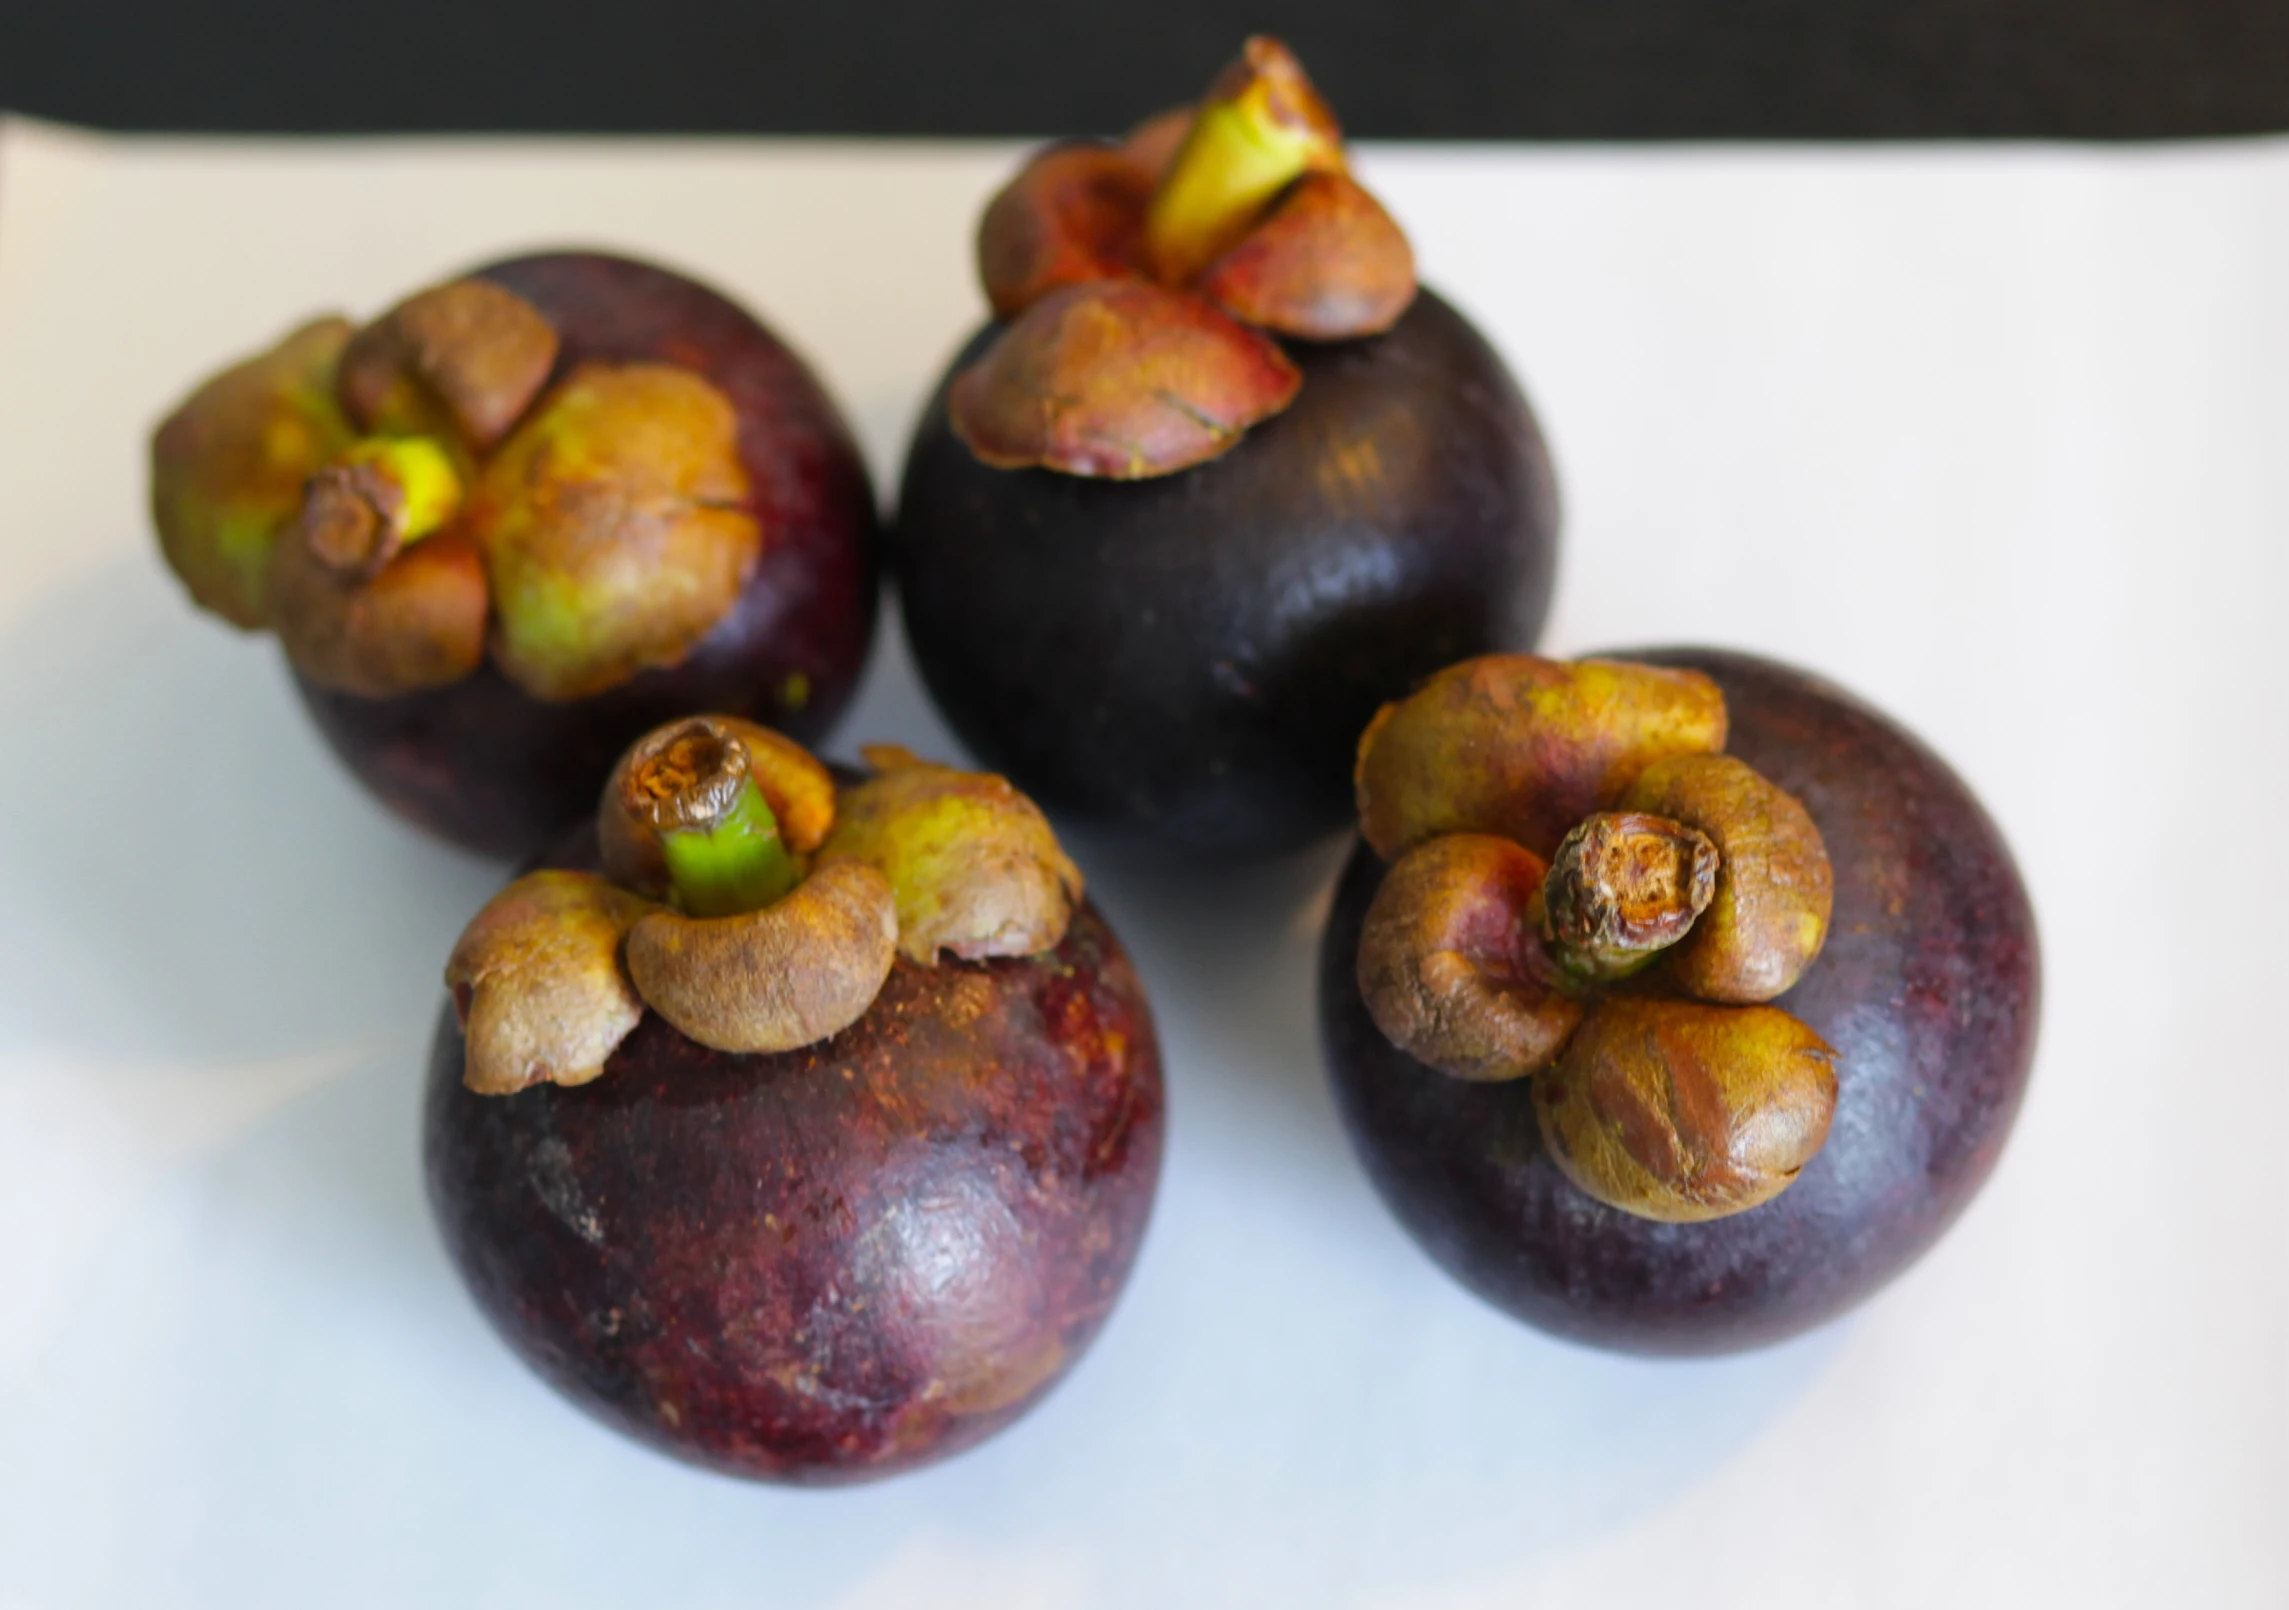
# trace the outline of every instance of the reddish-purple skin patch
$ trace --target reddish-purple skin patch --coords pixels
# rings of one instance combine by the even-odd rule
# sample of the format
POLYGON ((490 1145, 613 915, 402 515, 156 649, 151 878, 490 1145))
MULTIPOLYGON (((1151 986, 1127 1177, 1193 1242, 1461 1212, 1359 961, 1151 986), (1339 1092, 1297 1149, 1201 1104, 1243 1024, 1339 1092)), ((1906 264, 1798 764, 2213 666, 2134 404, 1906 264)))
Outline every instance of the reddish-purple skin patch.
POLYGON ((1822 832, 1835 870, 1835 909, 1827 946, 1805 978, 1778 1001, 1838 1049, 1839 1101, 1826 1147, 1782 1196, 1746 1213, 1702 1224, 1653 1223, 1599 1204, 1568 1183, 1545 1151, 1533 1110, 1534 1080, 1474 1085, 1442 1076, 1389 1045, 1368 1016, 1354 979, 1359 930, 1385 865, 1362 846, 1345 871, 1322 947, 1319 991, 1322 1043, 1344 1124, 1375 1185, 1404 1225, 1444 1268, 1487 1301, 1529 1323, 1579 1341, 1633 1352, 1706 1355, 1774 1343, 1832 1318, 1874 1293, 1939 1238, 1989 1176, 2019 1108, 2031 1062, 2039 1007, 2039 961, 2032 913, 2014 862, 1988 815, 1942 760, 1887 719, 1830 685, 1770 662, 1715 651, 1666 651, 1613 656, 1705 670, 1724 690, 1733 724, 1728 749, 1804 802, 1822 832))
POLYGON ((487 663, 467 679, 435 691, 383 699, 360 698, 294 679, 306 705, 336 752, 394 811, 433 833, 483 853, 509 858, 530 854, 590 808, 616 757, 642 733, 669 719, 701 710, 748 717, 814 744, 830 730, 855 688, 870 646, 875 615, 878 517, 864 465, 839 411, 801 360, 743 310, 707 287, 647 264, 593 253, 555 253, 515 259, 476 271, 525 297, 553 323, 562 338, 557 377, 581 362, 669 361, 699 372, 727 395, 738 414, 740 454, 752 486, 748 505, 765 532, 761 561, 733 608, 681 664, 644 672, 600 695, 557 705, 532 699, 487 663))
POLYGON ((425 1144, 430 1199, 447 1246, 486 1316, 529 1364, 580 1406, 640 1440, 701 1466, 772 1481, 821 1485, 871 1479, 931 1462, 973 1445, 1024 1413, 1079 1359, 1108 1315, 1136 1255, 1155 1192, 1164 1127, 1158 1046, 1144 992, 1112 931, 1086 906, 1059 947, 1039 958, 921 968, 902 958, 867 1016, 833 1040, 796 1052, 754 1057, 709 1052, 650 1014, 592 1084, 480 1098, 461 1086, 462 1038, 448 1007, 431 1058, 425 1144))

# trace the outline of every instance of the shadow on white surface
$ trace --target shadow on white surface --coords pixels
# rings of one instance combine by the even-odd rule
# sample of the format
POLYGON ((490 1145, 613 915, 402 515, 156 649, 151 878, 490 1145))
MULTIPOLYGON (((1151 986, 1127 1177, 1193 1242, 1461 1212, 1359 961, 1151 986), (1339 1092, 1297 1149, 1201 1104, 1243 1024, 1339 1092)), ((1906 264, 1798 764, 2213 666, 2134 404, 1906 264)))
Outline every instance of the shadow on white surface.
POLYGON ((48 1049, 106 1062, 237 1065, 360 1049, 399 1034, 435 1001, 443 948, 497 876, 487 864, 435 845, 389 819, 340 772, 300 713, 268 641, 234 636, 192 611, 140 553, 60 590, 0 633, 0 751, 11 758, 12 782, 0 791, 0 881, 8 890, 0 947, 17 1002, 0 1029, 0 1048, 48 1049))

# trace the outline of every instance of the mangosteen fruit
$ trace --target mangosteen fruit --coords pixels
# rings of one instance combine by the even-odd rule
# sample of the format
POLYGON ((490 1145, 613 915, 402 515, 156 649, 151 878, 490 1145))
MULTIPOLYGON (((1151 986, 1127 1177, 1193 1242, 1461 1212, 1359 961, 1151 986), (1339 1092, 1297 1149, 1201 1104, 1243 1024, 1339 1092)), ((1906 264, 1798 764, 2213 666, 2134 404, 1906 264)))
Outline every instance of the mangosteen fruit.
POLYGON ((1350 170, 1339 128, 1293 58, 1277 41, 1254 38, 1198 105, 1158 116, 1120 143, 1065 142, 1037 154, 986 209, 978 262, 994 318, 960 352, 923 414, 905 465, 891 548, 905 625, 923 682, 955 731, 986 762, 1107 843, 1165 855, 1241 858, 1284 852, 1342 825, 1352 741, 1378 706, 1458 657, 1532 645, 1548 607, 1558 526, 1554 472, 1534 415, 1498 354, 1457 310, 1418 285, 1407 237, 1350 170))
POLYGON ((731 1474, 804 1485, 859 1481, 919 1466, 973 1445, 1022 1414, 1076 1363, 1108 1316, 1139 1246, 1157 1183, 1164 1103, 1155 1029, 1138 977, 1037 808, 1002 780, 871 748, 871 776, 831 773, 788 738, 745 720, 709 716, 674 722, 639 740, 612 772, 596 816, 475 916, 451 956, 425 1106, 425 1161, 430 1199, 447 1247, 482 1310, 518 1355, 571 1400, 612 1426, 672 1455, 731 1474))
POLYGON ((870 484, 846 424, 806 365, 747 312, 715 291, 662 267, 592 252, 559 252, 508 259, 413 295, 365 327, 327 316, 202 384, 159 426, 152 444, 152 504, 163 553, 198 604, 238 626, 277 634, 304 704, 342 761, 393 810, 436 835, 501 858, 532 855, 587 810, 617 756, 644 730, 691 710, 721 710, 817 740, 850 698, 872 639, 878 528, 870 484))
POLYGON ((1377 1190, 1415 1240, 1472 1292, 1531 1325, 1592 1345, 1650 1354, 1712 1354, 1777 1342, 1840 1314, 1885 1284, 1946 1231, 1992 1171, 2023 1097, 2037 1028, 2040 959, 2028 899, 2007 845, 1972 793, 1933 752, 1878 712, 1816 676, 1734 652, 1667 650, 1570 663, 1493 655, 1454 666, 1379 714, 1360 742, 1356 777, 1362 841, 1341 877, 1320 954, 1320 1033, 1343 1124, 1377 1190))

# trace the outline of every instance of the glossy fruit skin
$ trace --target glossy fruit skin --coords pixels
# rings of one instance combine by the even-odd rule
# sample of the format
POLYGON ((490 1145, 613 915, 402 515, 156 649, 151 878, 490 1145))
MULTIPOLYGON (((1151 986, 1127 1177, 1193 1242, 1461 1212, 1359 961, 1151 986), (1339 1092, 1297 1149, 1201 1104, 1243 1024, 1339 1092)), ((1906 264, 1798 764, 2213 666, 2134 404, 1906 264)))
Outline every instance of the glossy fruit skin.
MULTIPOLYGON (((1359 341, 1288 345, 1305 378, 1296 402, 1216 460, 1170 477, 1119 483, 984 466, 948 429, 943 382, 910 446, 892 546, 903 615, 918 667, 939 709, 973 752, 1059 815, 1148 853, 1236 859, 1280 853, 1340 827, 1349 812, 1352 745, 1376 708, 1440 666, 1480 652, 1530 647, 1548 609, 1559 525, 1554 471, 1534 416, 1497 354, 1460 314, 1426 290, 1391 332, 1359 341)), ((976 336, 947 372, 949 382, 999 329, 976 336)))
POLYGON ((643 672, 600 695, 559 704, 533 699, 487 663, 469 678, 435 691, 378 700, 345 694, 294 677, 305 705, 339 756, 392 810, 441 837, 501 859, 529 856, 589 809, 618 754, 644 732, 670 718, 702 710, 749 717, 813 744, 829 731, 853 692, 871 643, 877 596, 878 518, 864 464, 838 410, 800 358, 738 306, 707 287, 658 267, 597 253, 550 253, 505 261, 475 272, 524 296, 556 326, 561 340, 558 378, 579 362, 670 362, 695 370, 727 394, 739 419, 739 453, 753 488, 747 505, 765 531, 761 561, 732 609, 681 664, 643 672))
POLYGON ((1839 1102, 1826 1146, 1788 1190, 1766 1205, 1707 1224, 1658 1224, 1607 1208, 1569 1185, 1544 1149, 1533 1106, 1533 1079, 1478 1086, 1442 1076, 1389 1045, 1369 1019, 1353 976, 1360 926, 1385 867, 1361 845, 1343 873, 1321 951, 1319 998, 1322 1044, 1343 1122, 1376 1187, 1403 1224, 1445 1269, 1488 1302, 1535 1326, 1592 1345, 1648 1354, 1715 1354, 1778 1342, 1838 1315, 1881 1287, 1942 1235, 1989 1175, 2015 1118, 2029 1073, 2039 1009, 2039 957, 2031 908, 2011 855, 1982 807, 1939 758, 1894 723, 1831 685, 1783 666, 1730 652, 1629 652, 1618 657, 1700 668, 1721 684, 1732 717, 1729 749, 1804 802, 1821 830, 1835 870, 1835 909, 1826 948, 1803 980, 1774 1003, 1801 1018, 1838 1049, 1839 1102))
MULTIPOLYGON (((1163 1092, 1156 1036, 1143 990, 1111 929, 1085 906, 1061 945, 1043 957, 921 968, 901 958, 867 1017, 830 1041, 795 1052, 753 1057, 708 1052, 649 1013, 593 1084, 480 1098, 461 1086, 462 1036, 448 1006, 434 1042, 424 1123, 429 1198, 448 1249, 482 1310, 519 1356, 565 1395, 608 1424, 679 1458, 732 1474, 806 1486, 864 1481, 929 1463, 977 1443, 1025 1412, 1080 1358, 1109 1313, 1139 1247, 1155 1191, 1163 1136, 1163 1092)), ((593 835, 556 864, 594 865, 593 835)))

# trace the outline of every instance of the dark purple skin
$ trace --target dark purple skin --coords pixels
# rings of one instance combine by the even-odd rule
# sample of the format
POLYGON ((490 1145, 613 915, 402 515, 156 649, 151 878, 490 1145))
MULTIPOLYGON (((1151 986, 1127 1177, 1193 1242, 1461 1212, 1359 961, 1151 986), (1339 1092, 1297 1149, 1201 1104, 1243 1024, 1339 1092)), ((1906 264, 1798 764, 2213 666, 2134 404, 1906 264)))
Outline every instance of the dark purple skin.
MULTIPOLYGON (((1500 358, 1461 314, 1426 290, 1391 332, 1357 341, 1287 344, 1304 377, 1296 402, 1213 461, 1170 476, 1122 483, 984 466, 949 429, 942 381, 909 450, 891 549, 906 631, 931 697, 970 750, 1062 818, 1090 827, 1108 848, 1231 860, 1280 854, 1340 828, 1349 814, 1351 747, 1374 710, 1441 666, 1479 653, 1532 646, 1548 607, 1559 525, 1554 469, 1532 412, 1500 358)), ((977 335, 947 372, 948 383, 1001 328, 977 335)))
POLYGON ((1644 1354, 1715 1354, 1774 1343, 1833 1318, 1875 1292, 1937 1240, 1989 1176, 2014 1120, 2030 1069, 2039 1007, 2039 962, 2032 913, 2013 860, 1990 818, 1944 762, 1898 726, 1832 685, 1778 664, 1726 652, 1675 650, 1614 656, 1700 669, 1720 683, 1729 705, 1732 752, 1803 801, 1821 830, 1835 871, 1835 914, 1823 953, 1797 986, 1777 1000, 1838 1050, 1839 1101, 1827 1144, 1793 1185, 1768 1204, 1705 1224, 1654 1223, 1600 1204, 1566 1181, 1544 1148, 1533 1106, 1534 1080, 1479 1085, 1443 1076, 1392 1047, 1369 1018, 1354 976, 1360 929, 1385 865, 1362 845, 1345 870, 1322 945, 1319 991, 1322 1043, 1344 1124, 1376 1187, 1404 1225, 1443 1267, 1488 1303, 1571 1340, 1644 1354))
MULTIPOLYGON (((902 958, 866 1017, 827 1043, 765 1057, 709 1052, 649 1013, 592 1084, 481 1098, 462 1087, 463 1038, 449 1006, 435 1036, 424 1125, 428 1193, 448 1249, 483 1311, 515 1351, 558 1390, 608 1424, 681 1459, 736 1475, 811 1486, 868 1480, 933 1462, 980 1442, 1037 1403, 1089 1347, 1123 1286, 1150 1215, 1163 1137, 1163 1092, 1157 1042, 1145 995, 1116 937, 1087 906, 1057 949, 1037 958, 919 967, 902 958)), ((595 865, 592 839, 558 864, 595 865)))
POLYGON ((320 729, 347 765, 398 814, 445 839, 506 860, 530 855, 591 808, 611 767, 632 741, 664 721, 700 710, 747 717, 811 744, 825 737, 853 693, 870 647, 876 610, 877 513, 863 461, 837 408, 802 361, 744 310, 709 288, 658 267, 596 253, 552 253, 514 259, 475 271, 529 300, 555 327, 561 339, 558 378, 580 362, 669 362, 697 371, 729 397, 739 417, 739 452, 752 487, 747 505, 765 532, 761 561, 731 610, 679 665, 644 671, 602 694, 564 703, 537 701, 487 663, 471 676, 439 690, 377 700, 323 688, 296 674, 295 684, 320 729))

